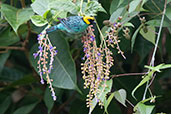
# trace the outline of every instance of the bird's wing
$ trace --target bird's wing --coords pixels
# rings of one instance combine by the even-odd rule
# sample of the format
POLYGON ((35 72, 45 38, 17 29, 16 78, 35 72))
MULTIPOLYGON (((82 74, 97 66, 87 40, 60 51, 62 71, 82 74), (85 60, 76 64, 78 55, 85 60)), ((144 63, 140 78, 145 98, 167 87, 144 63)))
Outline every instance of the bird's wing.
POLYGON ((57 18, 65 27, 71 31, 73 31, 72 28, 71 24, 74 22, 69 18, 57 18))

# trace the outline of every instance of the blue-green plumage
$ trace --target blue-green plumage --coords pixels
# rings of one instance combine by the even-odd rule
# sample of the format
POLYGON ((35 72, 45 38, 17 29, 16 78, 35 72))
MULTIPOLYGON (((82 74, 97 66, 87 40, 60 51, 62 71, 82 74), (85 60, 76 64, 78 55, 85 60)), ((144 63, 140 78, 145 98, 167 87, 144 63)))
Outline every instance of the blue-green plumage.
POLYGON ((59 24, 49 28, 49 29, 46 30, 47 33, 52 32, 56 30, 66 31, 67 32, 72 34, 76 34, 81 33, 85 31, 89 25, 85 23, 82 16, 70 16, 72 17, 64 18, 59 18, 57 19, 61 22, 59 24))

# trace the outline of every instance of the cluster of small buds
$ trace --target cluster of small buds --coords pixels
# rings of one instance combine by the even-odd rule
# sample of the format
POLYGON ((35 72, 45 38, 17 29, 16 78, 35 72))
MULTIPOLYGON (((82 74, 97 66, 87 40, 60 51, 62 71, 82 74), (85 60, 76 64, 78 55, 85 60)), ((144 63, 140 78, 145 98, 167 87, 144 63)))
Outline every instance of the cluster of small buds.
POLYGON ((99 93, 100 95, 101 91, 99 88, 99 87, 102 83, 103 82, 109 79, 110 69, 112 67, 113 63, 114 59, 113 61, 112 52, 106 47, 107 48, 102 48, 102 46, 98 47, 97 48, 94 32, 93 34, 94 29, 92 27, 94 26, 89 26, 87 30, 89 32, 84 36, 82 38, 83 48, 84 48, 83 50, 85 54, 83 58, 84 62, 84 63, 80 64, 82 65, 81 70, 82 68, 83 79, 85 80, 84 84, 84 88, 89 88, 89 94, 86 96, 88 97, 86 101, 87 101, 87 107, 90 107, 92 104, 92 99, 95 98, 96 98, 99 105, 103 106, 103 105, 102 101, 99 100, 98 95, 99 93))
POLYGON ((39 66, 37 66, 41 81, 40 80, 41 84, 44 84, 43 76, 45 76, 47 80, 47 84, 49 84, 49 88, 50 88, 52 94, 53 100, 56 100, 56 96, 54 90, 54 88, 52 86, 52 81, 54 80, 50 79, 50 78, 49 74, 50 75, 52 68, 53 70, 53 65, 54 57, 57 53, 56 47, 53 47, 48 37, 48 34, 44 33, 40 33, 42 34, 39 34, 37 39, 38 41, 39 46, 38 48, 39 50, 35 53, 33 53, 34 58, 36 59, 38 56, 38 60, 37 65, 39 66))
MULTIPOLYGON (((119 44, 120 41, 118 36, 119 28, 121 28, 122 24, 119 22, 118 22, 113 24, 112 24, 109 32, 107 32, 107 35, 106 40, 107 46, 111 46, 113 49, 116 45, 116 49, 118 50, 118 54, 119 52, 125 60, 127 58, 124 56, 124 52, 120 49, 119 44)), ((118 19, 119 21, 123 18, 120 17, 118 19)))
POLYGON ((130 31, 128 27, 127 27, 122 31, 124 32, 123 37, 124 35, 126 39, 130 39, 130 34, 129 36, 130 31))
POLYGON ((142 17, 139 18, 142 24, 145 24, 146 20, 145 17, 140 18, 142 17))

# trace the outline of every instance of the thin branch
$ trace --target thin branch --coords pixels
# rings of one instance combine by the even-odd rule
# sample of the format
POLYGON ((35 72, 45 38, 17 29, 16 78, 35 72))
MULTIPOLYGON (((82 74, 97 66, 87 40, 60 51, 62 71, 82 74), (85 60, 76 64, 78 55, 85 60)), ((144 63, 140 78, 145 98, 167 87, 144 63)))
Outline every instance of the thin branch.
POLYGON ((74 3, 76 3, 76 0, 71 1, 74 3))
POLYGON ((11 50, 24 50, 24 47, 17 47, 9 46, 11 47, 5 46, 0 46, 0 49, 11 50))
POLYGON ((157 8, 159 12, 162 12, 155 2, 153 1, 155 0, 151 0, 151 1, 156 8, 157 8))
POLYGON ((22 8, 25 8, 26 7, 25 2, 25 0, 20 0, 20 1, 22 8))
POLYGON ((134 109, 135 106, 127 99, 126 100, 134 109))
POLYGON ((164 18, 166 10, 166 6, 167 0, 165 0, 164 10, 163 11, 162 20, 161 21, 159 30, 157 38, 155 45, 155 46, 152 57, 150 64, 151 65, 149 66, 154 65, 155 57, 155 56, 157 49, 160 37, 163 24, 164 20, 164 18))
POLYGON ((149 72, 145 72, 143 73, 130 73, 124 74, 112 75, 112 78, 115 78, 125 76, 131 76, 144 75, 148 73, 149 72))
POLYGON ((83 0, 81 0, 80 7, 80 13, 82 16, 82 10, 83 4, 83 0))
POLYGON ((26 38, 22 44, 22 46, 26 48, 27 44, 29 41, 30 36, 31 32, 31 29, 29 21, 27 21, 27 26, 28 30, 26 38))
POLYGON ((163 13, 141 13, 143 14, 139 14, 139 16, 150 15, 161 15, 163 13))
POLYGON ((6 48, 4 51, 0 51, 0 55, 2 53, 7 53, 8 51, 6 48))
POLYGON ((8 26, 8 24, 0 24, 0 26, 8 26))
MULTIPOLYGON (((166 10, 167 0, 165 0, 164 9, 163 10, 162 17, 159 30, 158 33, 157 39, 155 45, 155 46, 151 60, 150 65, 150 66, 154 66, 155 57, 158 45, 161 33, 162 28, 163 26, 164 18, 166 10)), ((145 91, 143 97, 142 101, 143 99, 144 101, 146 96, 147 90, 149 87, 149 80, 146 85, 145 91)), ((149 68, 149 70, 150 70, 150 69, 149 68)), ((154 78, 153 79, 154 81, 154 78)), ((151 83, 150 84, 151 86, 151 83)))
POLYGON ((149 88, 153 82, 155 78, 156 74, 153 74, 153 76, 148 86, 149 88))

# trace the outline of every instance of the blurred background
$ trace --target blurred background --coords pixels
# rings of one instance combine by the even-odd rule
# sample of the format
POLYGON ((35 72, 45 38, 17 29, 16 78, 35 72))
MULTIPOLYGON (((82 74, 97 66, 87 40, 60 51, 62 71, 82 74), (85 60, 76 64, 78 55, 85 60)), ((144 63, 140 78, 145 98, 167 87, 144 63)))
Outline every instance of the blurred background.
MULTIPOLYGON (((46 26, 36 27, 30 20, 28 16, 34 15, 33 11, 27 11, 19 14, 22 8, 34 8, 30 6, 36 1, 32 0, 1 0, 0 3, 1 10, 0 29, 0 114, 75 114, 87 114, 89 109, 86 106, 86 96, 89 90, 87 89, 83 89, 83 82, 81 71, 81 63, 83 62, 81 59, 84 55, 80 36, 71 36, 61 32, 57 32, 50 38, 53 44, 55 45, 65 53, 67 51, 68 59, 72 60, 68 66, 74 69, 73 73, 76 79, 76 83, 82 94, 81 94, 75 90, 59 88, 54 86, 57 97, 57 101, 53 101, 47 84, 41 85, 39 75, 36 71, 34 64, 36 63, 32 56, 33 52, 37 50, 35 46, 37 42, 37 36, 46 26), (9 4, 2 10, 2 4, 9 4)), ((148 0, 143 5, 143 9, 140 9, 132 14, 128 14, 127 19, 131 16, 129 22, 133 24, 133 27, 129 26, 129 33, 130 37, 125 38, 123 35, 124 33, 120 31, 119 36, 121 41, 119 45, 127 58, 125 61, 121 55, 117 53, 116 49, 112 49, 114 60, 114 65, 111 69, 111 75, 130 73, 138 73, 147 72, 143 65, 149 65, 154 47, 154 42, 159 28, 165 1, 163 0, 148 0), (135 42, 132 54, 131 52, 131 40, 136 31, 143 22, 139 19, 145 17, 144 28, 136 34, 135 42)), ((150 87, 153 95, 159 96, 154 103, 155 107, 152 113, 154 114, 163 112, 164 113, 171 114, 171 69, 165 69, 160 73, 156 73, 155 79, 150 87)), ((171 4, 168 0, 167 4, 166 13, 160 39, 155 61, 155 65, 163 63, 171 63, 171 4)), ((114 19, 116 15, 122 16, 127 13, 117 13, 119 8, 123 8, 126 10, 133 7, 129 4, 134 0, 100 0, 98 1, 106 11, 106 13, 102 12, 97 13, 96 19, 103 33, 105 33, 106 27, 103 23, 104 20, 114 19)), ((113 79, 112 93, 113 92, 122 88, 126 90, 127 94, 127 98, 132 104, 136 105, 137 102, 131 95, 132 90, 138 85, 142 78, 138 75, 134 76, 130 76, 132 75, 114 78, 113 79)), ((127 107, 125 107, 115 99, 113 99, 108 108, 109 114, 133 114, 133 107, 128 103, 126 103, 127 107)), ((139 102, 142 97, 144 92, 145 84, 134 93, 139 102)), ((104 110, 97 106, 93 112, 93 114, 102 114, 104 110)), ((97 43, 100 42, 98 32, 96 26, 94 26, 97 43)), ((80 4, 80 0, 73 0, 73 3, 80 4)), ((66 13, 66 16, 72 14, 66 13)))

